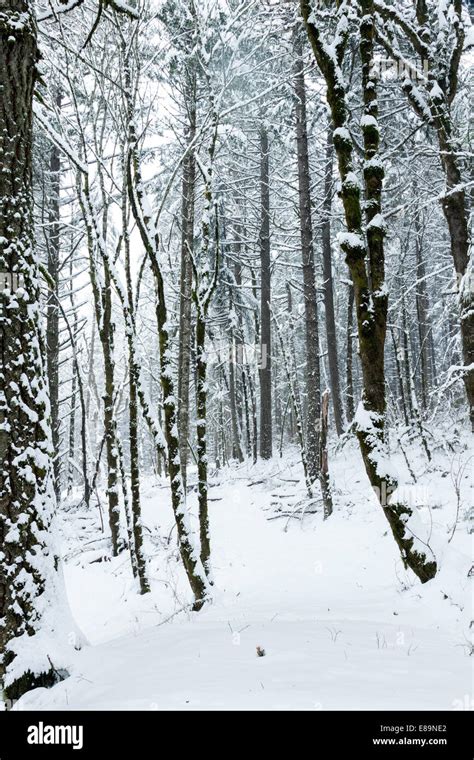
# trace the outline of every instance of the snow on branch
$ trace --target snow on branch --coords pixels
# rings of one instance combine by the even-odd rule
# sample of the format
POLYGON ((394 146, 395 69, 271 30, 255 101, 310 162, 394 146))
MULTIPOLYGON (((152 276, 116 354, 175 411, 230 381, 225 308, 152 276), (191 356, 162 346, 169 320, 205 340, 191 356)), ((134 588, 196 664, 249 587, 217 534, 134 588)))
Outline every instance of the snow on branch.
MULTIPOLYGON (((54 18, 60 14, 66 13, 83 4, 83 0, 59 0, 59 3, 53 2, 49 2, 50 10, 37 14, 37 21, 42 22, 54 18)), ((117 12, 125 14, 131 18, 138 19, 139 15, 138 11, 122 0, 99 0, 99 12, 104 8, 110 7, 117 12)))
POLYGON ((66 142, 53 126, 45 113, 43 108, 38 102, 34 102, 33 109, 35 117, 41 125, 52 143, 62 150, 76 168, 84 174, 87 174, 88 168, 83 162, 80 157, 68 142, 66 142))

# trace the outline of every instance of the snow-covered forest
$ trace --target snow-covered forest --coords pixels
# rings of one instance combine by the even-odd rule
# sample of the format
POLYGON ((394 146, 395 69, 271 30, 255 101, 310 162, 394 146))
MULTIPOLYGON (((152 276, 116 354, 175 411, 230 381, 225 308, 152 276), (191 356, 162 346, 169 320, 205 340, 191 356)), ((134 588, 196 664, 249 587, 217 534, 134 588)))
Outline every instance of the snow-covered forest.
POLYGON ((472 560, 474 388, 474 281, 471 228, 474 200, 473 157, 474 11, 464 0, 20 0, 0 0, 0 694, 0 709, 268 709, 472 709, 472 560))

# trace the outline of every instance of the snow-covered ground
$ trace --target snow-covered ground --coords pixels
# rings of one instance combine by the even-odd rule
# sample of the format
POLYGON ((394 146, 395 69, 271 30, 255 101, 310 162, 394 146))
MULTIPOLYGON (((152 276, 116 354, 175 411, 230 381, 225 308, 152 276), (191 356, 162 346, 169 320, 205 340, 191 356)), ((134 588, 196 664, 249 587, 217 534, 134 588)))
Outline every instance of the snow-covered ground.
MULTIPOLYGON (((324 523, 320 509, 299 519, 282 515, 296 510, 305 493, 296 449, 267 463, 228 466, 213 476, 210 498, 213 569, 215 579, 213 603, 197 614, 189 610, 190 596, 178 557, 166 479, 150 478, 142 491, 152 592, 144 597, 136 594, 127 553, 107 562, 107 541, 100 538, 100 517, 96 508, 89 514, 71 509, 62 515, 68 592, 74 613, 90 644, 79 653, 71 677, 50 690, 38 689, 25 696, 16 708, 35 709, 464 709, 472 705, 471 584, 472 547, 467 518, 472 502, 472 462, 467 442, 454 453, 439 447, 430 466, 417 449, 408 452, 418 482, 412 498, 419 505, 421 518, 433 528, 437 546, 444 546, 440 572, 435 580, 423 586, 404 569, 382 512, 368 486, 355 441, 350 441, 331 458, 336 513, 324 523), (447 543, 456 521, 457 504, 454 482, 461 483, 458 522, 452 542, 447 543), (257 657, 257 646, 266 652, 257 657)), ((410 482, 402 458, 395 463, 410 482)))

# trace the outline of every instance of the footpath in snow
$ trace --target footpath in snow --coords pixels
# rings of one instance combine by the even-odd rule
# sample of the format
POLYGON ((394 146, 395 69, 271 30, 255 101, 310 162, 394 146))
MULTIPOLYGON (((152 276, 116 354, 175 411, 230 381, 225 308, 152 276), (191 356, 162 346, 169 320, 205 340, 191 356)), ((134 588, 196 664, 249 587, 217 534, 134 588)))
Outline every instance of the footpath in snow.
MULTIPOLYGON (((73 612, 91 645, 80 651, 70 678, 49 690, 38 689, 22 698, 16 709, 301 709, 306 710, 353 709, 464 709, 472 706, 472 664, 469 626, 473 610, 469 587, 471 537, 462 518, 470 502, 471 472, 461 470, 461 517, 437 579, 423 587, 403 567, 383 514, 370 490, 354 443, 348 443, 331 463, 335 489, 335 514, 324 523, 320 511, 297 518, 285 515, 297 509, 304 495, 297 452, 255 468, 248 464, 225 468, 214 476, 209 496, 215 600, 198 614, 189 611, 190 597, 178 557, 166 480, 150 479, 143 494, 152 593, 142 597, 135 592, 127 553, 106 562, 106 539, 98 539, 98 515, 69 510, 64 519, 64 550, 68 591, 73 612), (78 526, 83 539, 77 542, 78 526), (258 657, 257 646, 266 652, 258 657)), ((446 540, 456 517, 456 500, 450 475, 437 463, 420 482, 431 508, 421 506, 420 515, 446 540)))

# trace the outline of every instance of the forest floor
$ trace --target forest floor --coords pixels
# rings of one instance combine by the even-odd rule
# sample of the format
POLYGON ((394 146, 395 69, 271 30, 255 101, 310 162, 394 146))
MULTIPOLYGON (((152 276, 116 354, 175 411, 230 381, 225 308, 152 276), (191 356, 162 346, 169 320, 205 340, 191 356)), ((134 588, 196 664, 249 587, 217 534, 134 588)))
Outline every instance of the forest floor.
MULTIPOLYGON (((438 445, 430 465, 418 447, 407 450, 418 484, 412 489, 423 520, 432 524, 442 550, 441 569, 435 580, 423 586, 404 569, 383 515, 369 487, 354 440, 349 442, 330 458, 336 512, 324 523, 319 503, 316 514, 305 513, 302 519, 284 516, 305 499, 302 473, 295 448, 266 463, 227 466, 213 475, 210 499, 214 600, 199 613, 189 612, 190 596, 178 557, 166 479, 148 478, 142 490, 152 593, 142 597, 136 592, 127 553, 105 562, 107 540, 100 537, 100 518, 96 507, 88 514, 71 506, 61 514, 67 587, 72 609, 90 644, 79 653, 70 677, 50 690, 38 689, 25 696, 15 709, 325 709, 464 709, 473 706, 469 630, 472 614, 470 579, 472 538, 467 520, 472 500, 472 465, 467 438, 454 455, 444 441, 438 445), (455 482, 460 483, 459 510, 454 538, 448 545, 458 511, 455 482), (257 646, 266 652, 258 657, 257 646)), ((409 483, 404 460, 395 458, 395 464, 409 483)), ((195 507, 195 493, 190 496, 191 509, 195 507)))

